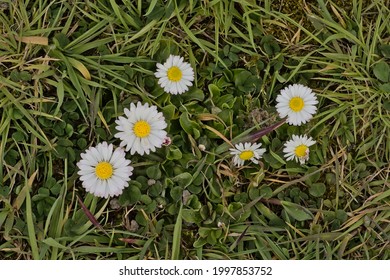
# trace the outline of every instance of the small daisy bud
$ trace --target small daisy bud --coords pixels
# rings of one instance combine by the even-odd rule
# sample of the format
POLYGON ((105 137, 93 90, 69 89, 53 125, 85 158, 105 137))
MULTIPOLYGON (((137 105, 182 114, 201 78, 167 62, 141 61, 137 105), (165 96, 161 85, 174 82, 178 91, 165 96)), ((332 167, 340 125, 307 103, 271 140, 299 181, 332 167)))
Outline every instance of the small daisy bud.
POLYGON ((165 146, 169 146, 172 142, 171 138, 168 136, 164 138, 162 145, 165 146))
POLYGON ((221 222, 218 222, 217 224, 218 228, 224 228, 225 227, 225 223, 221 222))
POLYGON ((205 145, 201 144, 199 144, 198 147, 200 151, 205 151, 206 149, 205 145))

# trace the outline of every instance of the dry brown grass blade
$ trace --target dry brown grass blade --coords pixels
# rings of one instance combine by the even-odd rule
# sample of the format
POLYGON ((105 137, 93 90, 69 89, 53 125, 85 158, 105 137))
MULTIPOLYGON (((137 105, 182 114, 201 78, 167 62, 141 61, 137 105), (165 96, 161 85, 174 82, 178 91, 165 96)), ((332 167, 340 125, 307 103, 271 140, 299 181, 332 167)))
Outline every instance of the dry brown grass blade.
POLYGON ((20 41, 24 43, 29 44, 42 45, 47 46, 48 44, 48 39, 47 37, 37 36, 25 36, 17 38, 20 41))

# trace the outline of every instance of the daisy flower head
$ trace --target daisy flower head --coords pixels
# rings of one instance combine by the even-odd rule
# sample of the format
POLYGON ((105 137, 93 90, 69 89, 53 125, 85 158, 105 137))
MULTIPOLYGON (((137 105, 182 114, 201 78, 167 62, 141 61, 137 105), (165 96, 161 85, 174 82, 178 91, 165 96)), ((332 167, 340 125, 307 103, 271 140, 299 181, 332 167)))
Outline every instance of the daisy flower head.
POLYGON ((187 91, 188 87, 192 86, 194 79, 194 73, 193 69, 189 63, 183 61, 183 57, 172 55, 170 55, 167 60, 164 64, 157 63, 157 70, 155 73, 155 77, 159 79, 158 84, 163 88, 165 92, 170 93, 174 95, 181 94, 187 91))
POLYGON ((309 88, 300 84, 293 84, 281 90, 280 94, 276 98, 277 103, 276 108, 278 113, 281 118, 287 117, 287 123, 298 126, 307 122, 312 118, 313 114, 315 114, 317 109, 316 105, 318 101, 313 91, 309 88))
POLYGON ((256 164, 258 163, 258 159, 260 159, 266 150, 267 149, 261 149, 261 143, 257 144, 256 143, 252 144, 252 143, 247 142, 245 143, 240 143, 236 144, 234 148, 228 149, 232 152, 229 153, 234 156, 233 158, 233 162, 237 167, 243 166, 245 161, 249 160, 256 164))
POLYGON ((315 144, 317 142, 312 139, 312 138, 305 135, 302 136, 292 135, 292 139, 288 141, 284 144, 285 148, 284 147, 283 151, 285 154, 285 158, 288 160, 292 160, 294 159, 301 164, 304 164, 309 158, 309 147, 315 144))
POLYGON ((116 128, 119 132, 113 135, 121 140, 120 146, 125 148, 126 152, 130 150, 131 155, 138 153, 141 155, 150 153, 150 151, 155 152, 156 148, 160 148, 164 142, 167 136, 167 132, 164 129, 168 126, 162 113, 157 111, 157 106, 151 106, 147 103, 142 105, 140 101, 135 105, 134 103, 130 104, 130 109, 124 108, 125 117, 120 116, 116 122, 116 128))
POLYGON ((77 164, 79 169, 78 173, 82 182, 82 186, 89 192, 98 197, 108 198, 108 196, 116 196, 121 194, 124 188, 128 186, 128 181, 130 181, 130 177, 134 168, 130 165, 131 161, 125 158, 125 151, 121 148, 114 149, 112 144, 108 145, 107 141, 99 144, 95 147, 91 147, 84 152, 86 153, 81 153, 81 159, 77 164))

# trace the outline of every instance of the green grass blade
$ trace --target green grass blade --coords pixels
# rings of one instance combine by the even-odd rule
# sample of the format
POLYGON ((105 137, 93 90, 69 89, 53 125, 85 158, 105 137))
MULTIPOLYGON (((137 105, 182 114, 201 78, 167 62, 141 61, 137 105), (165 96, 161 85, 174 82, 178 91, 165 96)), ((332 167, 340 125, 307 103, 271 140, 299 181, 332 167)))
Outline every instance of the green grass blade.
POLYGON ((33 215, 31 201, 30 191, 31 187, 36 175, 37 175, 37 170, 28 180, 24 188, 26 188, 26 218, 29 241, 31 248, 32 254, 32 258, 35 260, 39 260, 40 258, 39 250, 37 242, 36 234, 35 229, 35 224, 33 220, 33 215))
POLYGON ((182 211, 183 205, 181 204, 180 208, 174 228, 172 244, 172 255, 171 259, 174 260, 179 260, 180 256, 181 241, 182 223, 182 211))

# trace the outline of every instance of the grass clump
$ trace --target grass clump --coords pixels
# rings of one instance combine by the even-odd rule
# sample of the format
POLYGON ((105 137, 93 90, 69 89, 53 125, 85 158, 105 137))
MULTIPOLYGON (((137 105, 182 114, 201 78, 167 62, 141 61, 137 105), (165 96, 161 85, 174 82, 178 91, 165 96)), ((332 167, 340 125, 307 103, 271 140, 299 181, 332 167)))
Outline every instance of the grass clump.
POLYGON ((0 8, 0 135, 0 255, 2 259, 389 259, 389 248, 390 93, 389 4, 387 0, 365 1, 302 1, 293 15, 283 1, 90 1, 72 3, 35 0, 31 1, 2 1, 0 8), (156 105, 164 115, 172 144, 145 156, 128 156, 135 168, 129 185, 118 198, 101 199, 85 192, 81 185, 76 164, 85 149, 103 141, 119 145, 115 136, 115 121, 130 104, 139 101, 156 105), (267 150, 259 164, 248 164, 241 168, 234 167, 227 148, 231 142, 279 122, 275 106, 280 90, 293 83, 301 83, 313 89, 319 98, 318 112, 308 124, 300 127, 283 125, 258 139, 267 150), (176 96, 164 93, 154 76, 157 62, 162 64, 170 54, 182 55, 193 66, 195 74, 194 84, 187 93, 176 96), (309 133, 317 142, 306 165, 283 159, 283 143, 293 135, 309 133))

